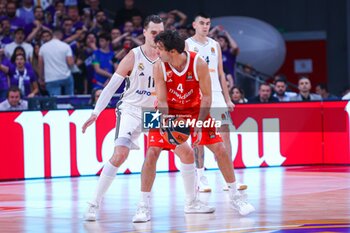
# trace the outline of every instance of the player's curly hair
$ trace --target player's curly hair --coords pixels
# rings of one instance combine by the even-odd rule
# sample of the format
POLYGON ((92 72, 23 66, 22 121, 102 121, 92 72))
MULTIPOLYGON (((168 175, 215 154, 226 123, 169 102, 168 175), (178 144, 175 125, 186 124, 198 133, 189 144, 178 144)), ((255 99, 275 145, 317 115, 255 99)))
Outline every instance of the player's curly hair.
POLYGON ((161 42, 163 45, 166 51, 170 51, 173 49, 175 49, 178 53, 182 53, 184 51, 185 47, 185 42, 178 32, 174 30, 166 30, 166 31, 159 33, 155 38, 155 43, 157 43, 161 42))

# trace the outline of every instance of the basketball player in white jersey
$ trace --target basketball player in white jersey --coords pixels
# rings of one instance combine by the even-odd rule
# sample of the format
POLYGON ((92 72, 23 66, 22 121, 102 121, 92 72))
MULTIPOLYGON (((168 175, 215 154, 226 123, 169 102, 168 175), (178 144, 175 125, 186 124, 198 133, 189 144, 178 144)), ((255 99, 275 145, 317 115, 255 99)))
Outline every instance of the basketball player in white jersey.
POLYGON ((99 115, 105 108, 116 91, 125 79, 126 83, 126 89, 117 105, 117 116, 115 146, 113 156, 106 162, 101 173, 95 193, 91 201, 88 202, 88 209, 84 215, 84 219, 90 221, 95 221, 97 218, 97 214, 102 198, 114 179, 119 168, 127 158, 130 150, 135 149, 139 149, 137 142, 142 130, 142 108, 153 108, 156 98, 153 77, 153 64, 159 59, 156 51, 156 47, 154 41, 155 36, 164 30, 164 26, 161 18, 156 15, 151 15, 146 18, 144 24, 144 29, 145 43, 142 45, 131 50, 122 60, 107 86, 103 90, 90 117, 84 124, 82 128, 83 134, 89 126, 94 123, 99 115))
MULTIPOLYGON (((211 116, 216 119, 221 120, 222 125, 219 131, 223 139, 224 144, 230 157, 232 157, 232 153, 229 129, 229 125, 232 124, 231 118, 229 112, 233 111, 234 105, 230 99, 224 72, 223 67, 221 48, 218 42, 208 37, 211 23, 210 17, 200 12, 195 18, 192 25, 195 30, 195 35, 186 40, 186 50, 197 52, 208 64, 211 78, 212 94, 211 116)), ((194 147, 196 165, 197 169, 198 187, 200 192, 212 192, 206 177, 204 174, 204 150, 203 146, 194 147)), ((243 190, 248 187, 245 185, 238 185, 238 190, 243 190)), ((223 190, 228 190, 226 184, 223 190)))

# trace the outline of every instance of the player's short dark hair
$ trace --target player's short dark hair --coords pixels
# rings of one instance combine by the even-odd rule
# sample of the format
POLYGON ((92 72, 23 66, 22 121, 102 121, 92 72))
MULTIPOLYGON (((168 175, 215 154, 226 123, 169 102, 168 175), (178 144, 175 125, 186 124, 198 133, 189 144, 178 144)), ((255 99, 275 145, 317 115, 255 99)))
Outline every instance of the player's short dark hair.
POLYGON ((156 24, 158 24, 163 23, 163 22, 162 18, 158 15, 150 15, 146 17, 144 21, 144 28, 146 29, 149 25, 150 22, 152 22, 156 24))
POLYGON ((194 18, 195 21, 198 17, 201 17, 206 19, 210 19, 211 18, 210 15, 207 14, 203 12, 200 12, 196 14, 194 18))
POLYGON ((185 42, 182 38, 177 31, 170 30, 166 30, 158 34, 155 38, 155 43, 161 42, 163 45, 166 51, 170 51, 173 49, 175 49, 178 53, 182 53, 184 51, 185 47, 185 42))

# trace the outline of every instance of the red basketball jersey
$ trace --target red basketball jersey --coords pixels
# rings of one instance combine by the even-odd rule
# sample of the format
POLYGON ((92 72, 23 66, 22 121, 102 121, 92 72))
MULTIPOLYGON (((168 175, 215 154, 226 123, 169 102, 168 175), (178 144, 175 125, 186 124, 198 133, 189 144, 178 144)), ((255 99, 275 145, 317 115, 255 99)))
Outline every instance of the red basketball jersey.
POLYGON ((200 107, 201 97, 199 83, 196 70, 196 64, 199 57, 196 53, 192 52, 187 52, 187 60, 186 65, 183 71, 179 72, 168 63, 162 63, 164 75, 164 78, 166 82, 166 86, 168 91, 167 96, 167 101, 169 109, 169 114, 190 114, 193 116, 198 116, 199 111, 200 107))

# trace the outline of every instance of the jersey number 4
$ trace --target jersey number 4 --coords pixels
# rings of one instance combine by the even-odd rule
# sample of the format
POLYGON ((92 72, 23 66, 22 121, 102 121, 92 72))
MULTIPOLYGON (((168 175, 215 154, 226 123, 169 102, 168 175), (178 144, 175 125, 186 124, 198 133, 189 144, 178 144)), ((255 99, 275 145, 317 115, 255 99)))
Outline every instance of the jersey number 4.
POLYGON ((184 90, 183 91, 183 87, 181 83, 180 83, 177 88, 177 90, 181 92, 182 94, 184 90))

